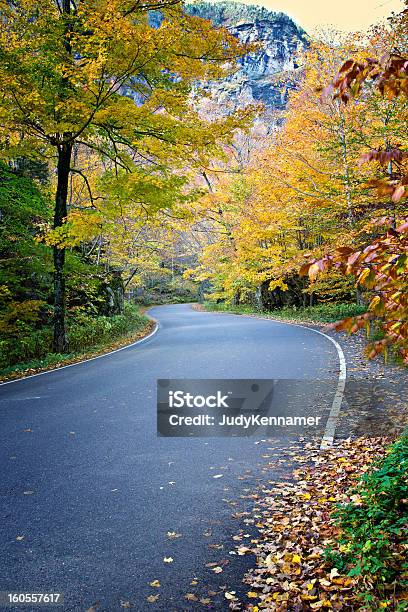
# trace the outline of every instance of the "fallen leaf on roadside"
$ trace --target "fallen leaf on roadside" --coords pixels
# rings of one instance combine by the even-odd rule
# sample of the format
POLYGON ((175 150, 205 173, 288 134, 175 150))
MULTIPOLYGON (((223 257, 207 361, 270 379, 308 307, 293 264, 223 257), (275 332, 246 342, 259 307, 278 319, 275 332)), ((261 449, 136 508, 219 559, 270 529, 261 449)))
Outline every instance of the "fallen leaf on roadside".
POLYGON ((237 548, 238 555, 242 556, 248 553, 250 553, 252 552, 250 548, 243 546, 237 548))
POLYGON ((198 601, 198 597, 195 595, 191 593, 188 593, 184 596, 186 600, 191 601, 198 601))
POLYGON ((161 585, 159 581, 160 580, 154 580, 148 584, 150 584, 150 586, 155 587, 160 587, 161 585))
POLYGON ((154 603, 158 600, 159 596, 160 595, 150 595, 145 599, 150 603, 154 603))
POLYGON ((297 494, 301 499, 306 501, 311 499, 311 497, 310 493, 297 493, 297 494))
POLYGON ((170 539, 176 539, 182 536, 181 535, 181 534, 174 531, 168 531, 166 534, 166 536, 170 539))
POLYGON ((166 563, 171 563, 173 562, 173 558, 171 557, 164 557, 163 561, 166 563))

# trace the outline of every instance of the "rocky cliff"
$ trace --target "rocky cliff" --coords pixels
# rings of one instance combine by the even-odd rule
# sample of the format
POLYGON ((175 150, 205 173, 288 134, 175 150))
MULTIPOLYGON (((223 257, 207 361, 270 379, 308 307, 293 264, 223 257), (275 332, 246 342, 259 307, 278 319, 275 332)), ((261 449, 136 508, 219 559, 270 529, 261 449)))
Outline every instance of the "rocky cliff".
POLYGON ((219 104, 242 106, 255 102, 262 102, 269 111, 277 111, 281 110, 285 107, 289 89, 295 85, 298 53, 307 46, 307 34, 285 14, 272 12, 263 7, 226 1, 218 3, 202 2, 185 6, 186 10, 191 14, 210 20, 217 26, 224 26, 244 43, 259 43, 259 50, 249 54, 240 60, 238 72, 221 82, 211 86, 213 97, 219 104))

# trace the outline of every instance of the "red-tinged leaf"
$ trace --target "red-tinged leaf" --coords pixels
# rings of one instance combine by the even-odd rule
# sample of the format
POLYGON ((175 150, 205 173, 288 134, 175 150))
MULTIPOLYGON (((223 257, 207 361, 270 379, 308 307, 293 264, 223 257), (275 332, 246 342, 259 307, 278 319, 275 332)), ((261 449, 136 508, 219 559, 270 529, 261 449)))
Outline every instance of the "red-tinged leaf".
POLYGON ((326 259, 320 259, 322 260, 318 260, 316 263, 320 271, 323 272, 327 270, 329 265, 329 261, 326 259))
POLYGON ((370 162, 373 158, 373 153, 371 152, 367 153, 365 153, 361 155, 358 161, 358 164, 361 165, 365 163, 370 162))
POLYGON ((369 358, 370 360, 375 358, 377 354, 377 351, 374 349, 373 349, 367 353, 368 360, 369 358))
POLYGON ((366 263, 370 263, 375 260, 378 256, 378 252, 376 251, 372 251, 372 252, 367 254, 364 258, 364 262, 366 263))
POLYGON ((395 189, 395 190, 392 196, 392 201, 396 203, 397 202, 401 200, 405 193, 405 187, 401 185, 395 189))
POLYGON ((354 61, 354 60, 349 59, 351 60, 347 60, 342 66, 339 71, 339 75, 348 71, 353 67, 355 62, 354 61))
POLYGON ((380 181, 377 188, 378 190, 378 194, 381 196, 385 196, 393 193, 394 189, 394 187, 386 182, 384 181, 380 181))
POLYGON ((357 261, 359 258, 361 254, 361 251, 357 251, 350 256, 348 258, 347 263, 349 266, 353 266, 357 261))
POLYGON ((352 317, 348 317, 343 320, 339 322, 334 324, 335 329, 338 331, 349 331, 353 324, 354 319, 352 317))
POLYGON ((299 276, 307 276, 309 272, 309 270, 312 264, 311 263, 307 263, 302 266, 299 271, 299 276))
POLYGON ((353 249, 350 247, 340 247, 338 248, 337 249, 337 253, 341 254, 339 255, 347 256, 353 253, 353 249))
POLYGON ((404 233, 408 231, 408 220, 401 225, 397 228, 397 232, 402 233, 404 233))
POLYGON ((363 255, 365 255, 374 251, 378 250, 379 246, 378 242, 371 244, 364 249, 363 251, 363 255))

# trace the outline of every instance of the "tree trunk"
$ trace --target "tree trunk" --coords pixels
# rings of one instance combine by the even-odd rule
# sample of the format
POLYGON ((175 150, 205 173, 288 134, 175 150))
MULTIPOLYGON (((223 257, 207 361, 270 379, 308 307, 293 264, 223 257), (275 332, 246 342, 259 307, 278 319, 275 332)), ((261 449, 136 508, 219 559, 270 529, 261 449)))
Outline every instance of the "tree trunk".
POLYGON ((262 286, 258 286, 255 291, 255 303, 257 310, 262 311, 263 311, 264 307, 263 303, 262 286))
MULTIPOLYGON (((65 322, 65 279, 64 275, 65 253, 65 249, 55 246, 53 251, 54 259, 54 334, 53 351, 59 353, 64 353, 67 348, 67 340, 65 322)), ((64 219, 67 215, 67 201, 72 147, 72 143, 64 143, 58 146, 57 186, 55 202, 54 221, 54 228, 60 227, 63 223, 64 219)))
POLYGON ((232 305, 234 306, 238 306, 240 301, 240 290, 236 291, 233 297, 232 301, 232 305))
POLYGON ((363 292, 361 287, 359 286, 361 285, 357 285, 356 288, 356 304, 360 306, 364 306, 365 305, 363 297, 363 292))

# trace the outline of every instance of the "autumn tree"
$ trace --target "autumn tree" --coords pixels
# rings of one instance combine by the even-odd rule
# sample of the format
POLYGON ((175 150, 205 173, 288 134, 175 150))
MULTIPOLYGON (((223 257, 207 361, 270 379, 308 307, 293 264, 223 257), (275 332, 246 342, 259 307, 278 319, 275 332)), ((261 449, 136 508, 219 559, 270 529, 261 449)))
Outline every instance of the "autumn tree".
MULTIPOLYGON (((75 172, 90 187, 87 175, 73 164, 73 151, 79 147, 92 150, 118 175, 137 173, 133 178, 133 186, 140 180, 148 184, 154 182, 153 175, 163 173, 168 177, 167 190, 173 189, 175 179, 168 178, 171 171, 181 172, 187 164, 199 165, 216 152, 218 140, 227 139, 244 115, 217 120, 208 130, 208 123, 200 118, 191 103, 193 85, 197 96, 198 82, 225 74, 225 62, 231 62, 245 50, 226 30, 214 29, 208 21, 186 15, 177 0, 160 0, 153 2, 70 0, 49 0, 13 2, 1 0, 0 9, 1 30, 0 39, 0 137, 4 158, 27 157, 49 159, 55 173, 54 242, 54 351, 63 352, 67 346, 65 319, 65 266, 66 234, 62 230, 68 211, 69 178, 75 172), (150 26, 149 13, 152 9, 161 12, 159 27, 150 26), (149 173, 140 169, 143 164, 149 165, 149 173)), ((89 193, 91 209, 96 204, 89 193)))
MULTIPOLYGON (((372 237, 361 244, 359 250, 345 247, 307 264, 301 270, 301 274, 308 274, 313 282, 321 272, 334 268, 351 275, 371 294, 367 312, 359 317, 348 318, 336 325, 336 329, 355 332, 364 327, 369 328, 373 321, 383 334, 383 338, 373 341, 368 356, 373 357, 380 353, 387 356, 390 347, 397 351, 407 364, 408 360, 408 213, 406 201, 408 194, 408 156, 406 139, 395 142, 387 138, 382 140, 376 148, 364 152, 360 159, 361 164, 373 164, 377 171, 375 178, 370 181, 374 209, 385 208, 386 215, 372 218, 370 226, 372 237)), ((406 104, 408 92, 408 58, 407 49, 408 15, 406 10, 397 21, 395 31, 401 45, 380 56, 350 57, 340 68, 334 80, 324 91, 324 95, 347 105, 363 97, 367 89, 374 89, 389 103, 396 106, 402 102, 406 104)), ((401 118, 406 124, 406 109, 401 118)))
MULTIPOLYGON (((302 58, 303 79, 290 97, 283 128, 264 144, 242 171, 240 179, 233 179, 221 186, 218 178, 208 209, 213 210, 213 241, 203 252, 197 272, 198 278, 210 278, 214 287, 213 298, 230 300, 239 292, 242 299, 253 299, 261 291, 278 306, 287 302, 303 304, 317 292, 324 299, 362 299, 351 277, 335 270, 311 285, 297 275, 300 266, 313 255, 317 257, 336 247, 353 248, 371 237, 374 228, 367 225, 374 215, 398 213, 399 203, 384 200, 373 203, 370 186, 377 176, 377 168, 359 164, 360 157, 370 148, 392 147, 406 138, 405 129, 406 99, 384 99, 375 87, 367 88, 363 96, 344 105, 339 99, 321 95, 322 90, 335 75, 339 65, 352 54, 360 61, 368 54, 383 54, 395 44, 395 34, 379 26, 367 38, 356 34, 339 40, 314 41, 302 58), (228 240, 222 224, 228 222, 228 240), (270 294, 277 289, 275 301, 270 294)), ((394 173, 398 167, 394 160, 392 164, 394 173)))

